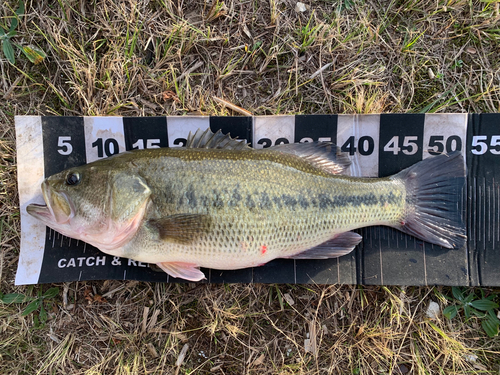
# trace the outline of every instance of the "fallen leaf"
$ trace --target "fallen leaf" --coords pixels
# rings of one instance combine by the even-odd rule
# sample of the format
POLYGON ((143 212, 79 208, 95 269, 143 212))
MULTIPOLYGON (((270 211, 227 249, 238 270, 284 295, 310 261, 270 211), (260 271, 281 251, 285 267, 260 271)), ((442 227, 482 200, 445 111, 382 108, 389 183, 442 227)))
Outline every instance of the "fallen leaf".
POLYGON ((95 294, 93 298, 94 302, 103 303, 107 303, 107 300, 103 297, 102 296, 97 294, 96 296, 95 294))
POLYGON ((299 13, 299 12, 301 13, 306 11, 307 9, 305 4, 301 2, 297 2, 295 7, 295 11, 299 13))
POLYGON ((84 299, 86 300, 91 304, 95 302, 100 303, 107 303, 108 301, 102 296, 98 294, 94 295, 92 293, 92 289, 88 287, 88 288, 85 289, 84 294, 84 299))
POLYGON ((162 95, 163 102, 164 101, 172 100, 178 103, 180 103, 180 101, 177 94, 174 92, 170 90, 166 90, 168 91, 164 91, 161 95, 162 95))
POLYGON ((175 364, 177 367, 181 366, 183 362, 186 355, 187 351, 189 347, 188 343, 187 345, 186 343, 181 350, 180 354, 179 355, 175 364))
POLYGON ((291 297, 289 293, 285 293, 283 296, 286 302, 291 306, 293 306, 295 302, 294 301, 292 297, 291 297))
POLYGON ((152 343, 147 343, 146 346, 148 350, 152 356, 154 358, 158 358, 159 356, 156 350, 156 349, 152 343))
POLYGON ((262 354, 252 363, 252 366, 256 366, 260 365, 264 363, 265 356, 266 355, 262 354))
POLYGON ((439 315, 441 310, 439 304, 433 301, 430 301, 428 308, 426 312, 427 317, 434 320, 438 319, 439 315))
POLYGON ((477 52, 478 51, 474 48, 469 46, 469 47, 466 48, 466 52, 470 54, 476 54, 477 52))
POLYGON ((84 291, 84 299, 90 302, 89 303, 89 304, 93 302, 92 293, 92 291, 90 287, 87 287, 84 291))

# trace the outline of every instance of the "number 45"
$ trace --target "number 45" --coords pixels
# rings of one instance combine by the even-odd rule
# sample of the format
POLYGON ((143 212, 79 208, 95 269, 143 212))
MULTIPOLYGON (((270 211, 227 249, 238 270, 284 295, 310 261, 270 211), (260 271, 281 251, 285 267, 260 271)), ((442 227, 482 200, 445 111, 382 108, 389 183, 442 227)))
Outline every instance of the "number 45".
POLYGON ((393 136, 389 141, 384 147, 384 152, 392 152, 395 156, 401 151, 407 155, 412 155, 416 154, 418 150, 418 146, 416 142, 418 140, 418 136, 404 136, 402 148, 399 145, 399 136, 393 136))

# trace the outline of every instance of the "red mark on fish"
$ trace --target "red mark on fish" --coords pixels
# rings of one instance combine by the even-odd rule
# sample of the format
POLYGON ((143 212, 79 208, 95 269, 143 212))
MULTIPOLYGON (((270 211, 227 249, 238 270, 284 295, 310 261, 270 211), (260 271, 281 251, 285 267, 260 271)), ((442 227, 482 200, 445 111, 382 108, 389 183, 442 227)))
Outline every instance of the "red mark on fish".
POLYGON ((265 255, 267 251, 267 247, 266 245, 262 245, 261 248, 261 254, 264 255, 265 255))

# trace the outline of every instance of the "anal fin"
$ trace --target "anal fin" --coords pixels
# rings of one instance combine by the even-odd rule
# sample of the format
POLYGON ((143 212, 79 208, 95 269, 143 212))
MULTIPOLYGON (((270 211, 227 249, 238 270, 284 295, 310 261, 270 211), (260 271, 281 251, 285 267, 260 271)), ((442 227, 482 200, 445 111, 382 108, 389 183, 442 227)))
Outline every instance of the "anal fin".
POLYGON ((354 250, 355 246, 359 244, 363 237, 358 234, 353 232, 346 232, 340 234, 329 240, 317 246, 290 257, 292 259, 321 259, 336 258, 347 254, 354 250))
POLYGON ((179 262, 165 262, 161 263, 156 263, 160 268, 171 276, 177 278, 182 278, 191 281, 199 281, 205 279, 204 273, 200 271, 198 266, 196 264, 179 262))

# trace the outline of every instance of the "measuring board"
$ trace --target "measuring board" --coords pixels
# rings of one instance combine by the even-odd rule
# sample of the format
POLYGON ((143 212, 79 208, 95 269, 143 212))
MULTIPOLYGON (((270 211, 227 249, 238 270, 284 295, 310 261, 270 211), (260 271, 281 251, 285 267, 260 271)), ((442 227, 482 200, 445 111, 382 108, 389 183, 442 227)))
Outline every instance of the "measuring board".
POLYGON ((241 139, 245 139, 256 149, 283 143, 319 141, 332 141, 351 157, 350 175, 368 177, 389 176, 423 159, 445 152, 460 150, 466 159, 468 174, 461 204, 469 240, 463 248, 451 250, 427 243, 388 227, 371 227, 358 230, 364 239, 352 253, 337 259, 317 260, 276 259, 261 267, 230 271, 202 270, 210 283, 233 282, 406 285, 500 285, 500 232, 498 226, 500 219, 500 114, 382 114, 378 115, 314 115, 235 117, 47 117, 25 116, 16 117, 19 192, 22 230, 20 259, 16 279, 16 285, 82 280, 127 279, 163 282, 185 282, 180 279, 175 279, 147 264, 104 254, 88 244, 60 235, 26 213, 26 206, 31 203, 43 204, 40 185, 44 178, 63 170, 131 149, 161 147, 183 147, 189 133, 201 129, 221 130, 241 139))

